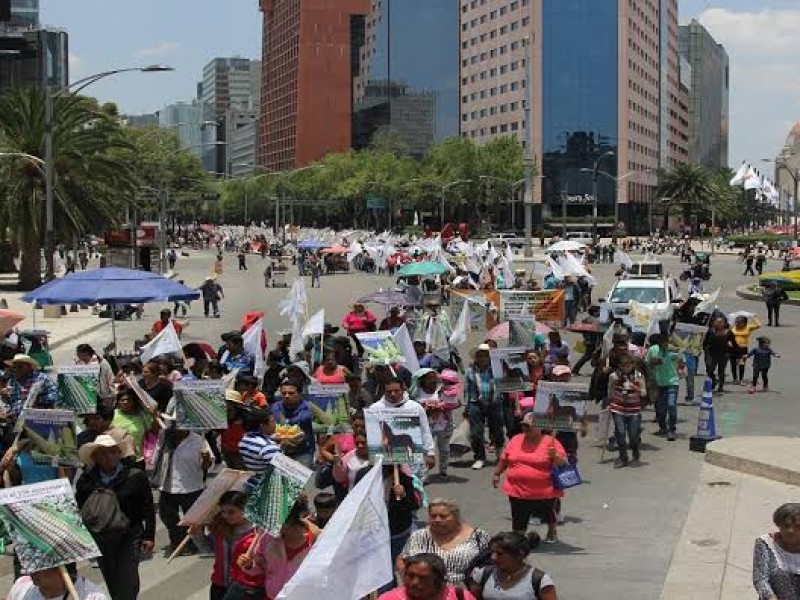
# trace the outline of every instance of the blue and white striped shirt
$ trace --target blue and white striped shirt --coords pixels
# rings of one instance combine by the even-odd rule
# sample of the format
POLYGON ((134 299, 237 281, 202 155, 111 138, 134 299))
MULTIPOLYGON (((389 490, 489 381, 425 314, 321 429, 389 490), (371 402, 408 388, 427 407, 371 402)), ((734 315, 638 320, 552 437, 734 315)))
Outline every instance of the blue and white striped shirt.
POLYGON ((247 432, 240 441, 238 446, 239 452, 247 469, 257 473, 264 472, 275 455, 282 452, 280 446, 262 432, 247 432))

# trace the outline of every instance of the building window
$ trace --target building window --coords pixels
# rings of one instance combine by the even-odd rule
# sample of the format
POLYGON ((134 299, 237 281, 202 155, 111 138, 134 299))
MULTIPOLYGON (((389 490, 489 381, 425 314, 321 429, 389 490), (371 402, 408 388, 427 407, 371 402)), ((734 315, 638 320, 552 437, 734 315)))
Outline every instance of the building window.
POLYGON ((495 19, 497 18, 497 10, 494 10, 490 12, 490 19, 494 20, 495 19))
POLYGON ((501 26, 499 31, 500 35, 504 35, 506 34, 508 30, 508 26, 504 25, 505 26, 501 26))
POLYGON ((490 134, 496 134, 497 132, 497 126, 491 126, 490 129, 490 134))
POLYGON ((489 108, 489 114, 493 116, 496 114, 497 110, 497 108, 493 106, 489 108))
POLYGON ((511 31, 516 31, 518 28, 518 23, 519 22, 515 21, 511 23, 510 27, 511 31))
POLYGON ((501 124, 500 127, 500 132, 502 133, 506 133, 508 130, 508 125, 506 124, 501 124))
POLYGON ((507 10, 507 7, 504 6, 500 8, 500 12, 499 13, 501 16, 506 14, 507 10))
POLYGON ((506 73, 507 71, 507 65, 501 65, 500 69, 500 73, 501 75, 506 73))
POLYGON ((504 55, 506 52, 507 47, 508 46, 504 45, 499 48, 500 52, 500 55, 504 55))
POLYGON ((530 19, 529 17, 524 17, 522 20, 522 26, 524 27, 529 25, 530 19))

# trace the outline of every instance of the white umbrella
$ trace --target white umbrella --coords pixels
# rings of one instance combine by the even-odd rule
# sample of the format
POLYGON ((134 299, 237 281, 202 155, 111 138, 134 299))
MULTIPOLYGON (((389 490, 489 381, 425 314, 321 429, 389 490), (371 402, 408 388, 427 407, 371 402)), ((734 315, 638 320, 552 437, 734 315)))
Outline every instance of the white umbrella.
POLYGON ((577 251, 583 249, 585 246, 585 244, 572 240, 565 240, 554 243, 547 250, 547 252, 551 252, 556 251, 556 252, 577 251))

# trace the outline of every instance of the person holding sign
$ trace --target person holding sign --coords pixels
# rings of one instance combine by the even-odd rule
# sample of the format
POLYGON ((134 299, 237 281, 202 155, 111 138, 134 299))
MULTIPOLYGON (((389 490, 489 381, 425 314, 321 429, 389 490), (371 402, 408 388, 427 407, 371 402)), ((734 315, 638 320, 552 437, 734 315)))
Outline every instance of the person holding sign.
POLYGON ((8 418, 16 420, 21 412, 31 389, 36 383, 40 386, 37 396, 33 401, 31 408, 51 408, 55 405, 57 397, 57 390, 53 380, 40 370, 39 362, 24 354, 16 354, 11 360, 6 362, 12 376, 6 387, 0 389, 0 395, 4 401, 10 407, 8 418))
POLYGON ((284 381, 280 387, 281 398, 270 407, 277 423, 281 425, 285 424, 299 427, 303 434, 297 443, 287 443, 283 445, 283 452, 293 459, 310 468, 313 464, 315 448, 315 439, 313 431, 313 416, 310 403, 301 396, 299 386, 292 381, 284 381))
POLYGON ((143 449, 145 434, 150 433, 157 435, 160 428, 157 417, 159 411, 154 407, 150 409, 146 408, 132 390, 127 389, 120 392, 117 397, 117 410, 112 422, 113 426, 127 432, 134 441, 134 454, 133 461, 140 469, 144 470, 144 458, 143 449))

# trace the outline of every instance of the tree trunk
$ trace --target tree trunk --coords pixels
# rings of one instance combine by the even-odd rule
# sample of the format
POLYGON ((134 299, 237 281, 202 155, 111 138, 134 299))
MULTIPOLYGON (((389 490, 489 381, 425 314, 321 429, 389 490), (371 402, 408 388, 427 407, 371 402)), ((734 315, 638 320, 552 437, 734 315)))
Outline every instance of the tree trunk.
POLYGON ((18 271, 17 267, 14 261, 14 259, 17 253, 16 249, 12 243, 6 240, 2 240, 0 243, 0 273, 17 273, 18 271))
POLYGON ((41 245, 37 237, 32 231, 24 232, 21 247, 21 260, 19 274, 19 284, 18 288, 22 291, 30 291, 41 285, 41 270, 42 266, 41 249, 41 245))

